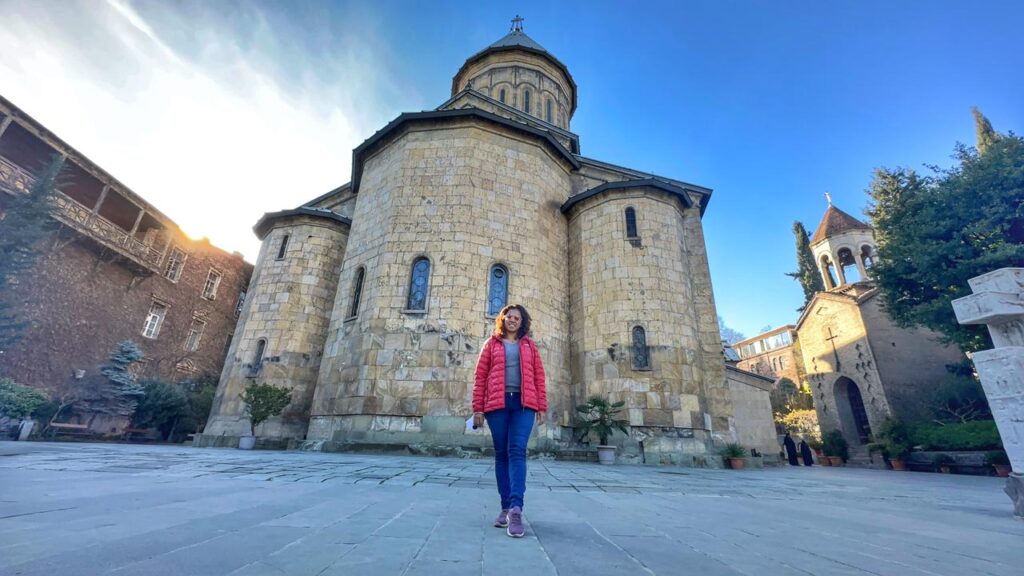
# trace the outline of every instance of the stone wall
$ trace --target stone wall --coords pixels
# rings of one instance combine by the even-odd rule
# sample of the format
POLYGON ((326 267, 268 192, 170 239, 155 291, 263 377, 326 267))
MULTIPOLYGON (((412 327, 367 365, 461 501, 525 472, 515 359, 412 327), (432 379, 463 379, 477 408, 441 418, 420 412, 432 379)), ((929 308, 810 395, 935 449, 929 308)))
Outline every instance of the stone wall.
POLYGON ((251 383, 267 383, 292 389, 292 401, 283 414, 264 423, 258 432, 264 436, 304 438, 337 285, 338 274, 347 239, 345 225, 326 219, 307 216, 297 216, 279 220, 264 238, 246 303, 221 378, 209 421, 203 434, 207 436, 236 436, 250 433, 240 394, 251 383), (278 258, 282 240, 286 234, 289 238, 283 257, 278 258), (260 340, 265 342, 262 358, 256 358, 260 340))
MULTIPOLYGON (((486 316, 487 280, 491 266, 500 263, 509 269, 509 303, 522 303, 534 318, 533 330, 546 366, 551 414, 559 415, 569 411, 566 223, 558 209, 568 195, 568 166, 550 155, 544 144, 492 126, 463 121, 454 124, 420 127, 400 133, 365 160, 350 239, 341 274, 311 418, 309 439, 347 442, 354 433, 377 442, 408 442, 403 434, 439 431, 460 435, 471 409, 473 372, 480 347, 493 328, 493 319, 486 316), (412 262, 423 255, 432 263, 426 312, 405 311, 412 262), (357 316, 348 318, 356 269, 366 269, 361 303, 357 316)), ((562 438, 560 426, 546 426, 539 432, 543 438, 562 438)))
POLYGON ((705 413, 719 418, 715 430, 726 431, 731 410, 724 382, 723 363, 707 276, 705 254, 694 249, 693 241, 700 241, 699 214, 694 225, 695 208, 684 209, 675 197, 653 189, 637 189, 599 195, 581 202, 569 214, 573 391, 578 404, 594 393, 626 402, 633 440, 642 441, 644 454, 659 459, 661 453, 705 453, 708 448, 708 424, 705 413), (644 329, 650 360, 648 368, 634 366, 632 332, 637 325, 644 329), (624 212, 628 206, 635 210, 639 238, 627 239, 624 212), (717 357, 708 358, 707 341, 711 336, 717 344, 717 357), (715 334, 702 329, 702 322, 711 322, 715 334))
POLYGON ((756 376, 727 368, 726 372, 733 411, 731 426, 735 434, 735 441, 741 444, 748 449, 755 448, 763 455, 765 461, 773 462, 778 460, 779 445, 772 415, 770 396, 771 382, 756 376))
POLYGON ((464 89, 471 83, 472 88, 496 100, 500 100, 500 90, 506 89, 505 104, 524 111, 523 93, 528 88, 531 92, 530 115, 546 120, 545 100, 549 98, 553 101, 553 124, 568 131, 570 124, 574 88, 568 78, 547 59, 541 56, 522 52, 498 52, 486 56, 463 70, 455 79, 456 91, 464 89))

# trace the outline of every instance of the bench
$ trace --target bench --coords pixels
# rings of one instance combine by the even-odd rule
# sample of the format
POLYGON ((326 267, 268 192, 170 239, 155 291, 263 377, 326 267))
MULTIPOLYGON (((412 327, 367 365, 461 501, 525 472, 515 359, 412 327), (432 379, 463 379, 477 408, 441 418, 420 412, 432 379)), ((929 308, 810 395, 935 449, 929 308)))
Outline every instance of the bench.
POLYGON ((58 423, 55 422, 48 424, 51 432, 51 437, 55 437, 57 434, 70 435, 76 435, 80 436, 85 435, 91 435, 88 424, 58 423))

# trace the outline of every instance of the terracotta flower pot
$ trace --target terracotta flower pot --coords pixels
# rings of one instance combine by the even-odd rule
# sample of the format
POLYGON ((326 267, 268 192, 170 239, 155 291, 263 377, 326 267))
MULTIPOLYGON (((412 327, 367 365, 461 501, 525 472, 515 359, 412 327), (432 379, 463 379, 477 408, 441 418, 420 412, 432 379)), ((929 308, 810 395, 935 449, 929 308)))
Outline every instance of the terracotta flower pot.
POLYGON ((828 457, 831 466, 840 467, 845 466, 842 457, 838 456, 830 456, 828 457))
POLYGON ((905 461, 898 459, 890 459, 890 463, 894 471, 906 471, 906 465, 905 461))
POLYGON ((728 459, 731 469, 735 470, 739 470, 745 468, 745 458, 738 458, 730 457, 728 459))
POLYGON ((997 464, 993 466, 998 477, 1005 478, 1009 477, 1011 470, 1011 465, 1005 465, 997 464))
POLYGON ((820 455, 818 461, 820 465, 825 466, 831 466, 831 464, 828 456, 820 455))

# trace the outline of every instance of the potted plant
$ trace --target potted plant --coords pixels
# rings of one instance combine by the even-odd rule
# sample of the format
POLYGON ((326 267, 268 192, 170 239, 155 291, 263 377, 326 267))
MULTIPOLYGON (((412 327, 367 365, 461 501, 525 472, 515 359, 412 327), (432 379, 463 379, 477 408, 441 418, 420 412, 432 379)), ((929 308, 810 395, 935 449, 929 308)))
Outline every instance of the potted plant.
POLYGON ((276 387, 266 383, 260 384, 253 383, 248 386, 241 396, 250 424, 251 435, 239 438, 239 449, 250 450, 255 446, 256 434, 256 428, 270 417, 278 416, 291 401, 291 390, 276 387))
POLYGON ((879 428, 873 438, 873 442, 867 445, 870 453, 881 453, 888 461, 894 471, 905 471, 912 447, 906 427, 898 420, 889 417, 879 428))
POLYGON ((598 437, 600 443, 597 447, 600 464, 612 465, 615 460, 615 446, 608 445, 608 438, 617 430, 627 434, 627 420, 615 418, 625 407, 625 401, 611 402, 599 395, 591 395, 587 402, 576 407, 577 419, 576 430, 580 441, 584 440, 592 433, 598 437))
POLYGON ((731 469, 736 470, 743 469, 745 466, 747 452, 745 447, 737 443, 729 443, 722 449, 721 453, 723 457, 728 463, 731 469))
POLYGON ((936 455, 933 460, 933 464, 942 474, 951 474, 952 468, 955 464, 955 460, 947 454, 943 453, 936 455))
POLYGON ((843 466, 848 457, 848 444, 842 434, 839 430, 833 430, 823 435, 823 449, 832 466, 843 466))
POLYGON ((1008 456, 1004 450, 994 450, 986 453, 986 463, 993 466, 995 472, 998 477, 1004 478, 1008 477, 1011 471, 1011 468, 1008 456))
POLYGON ((0 417, 5 416, 19 422, 17 440, 27 440, 33 429, 35 422, 32 418, 33 413, 48 402, 48 398, 42 393, 35 389, 19 384, 8 378, 0 378, 0 417))

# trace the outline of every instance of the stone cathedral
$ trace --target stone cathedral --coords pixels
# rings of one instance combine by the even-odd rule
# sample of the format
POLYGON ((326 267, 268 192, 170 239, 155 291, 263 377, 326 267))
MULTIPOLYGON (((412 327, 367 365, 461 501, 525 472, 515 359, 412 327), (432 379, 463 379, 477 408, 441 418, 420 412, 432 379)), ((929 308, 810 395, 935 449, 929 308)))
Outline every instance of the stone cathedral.
POLYGON ((484 447, 490 438, 466 432, 476 359, 498 310, 507 303, 521 303, 529 311, 548 377, 549 421, 534 432, 533 446, 540 451, 571 450, 573 408, 594 393, 625 402, 631 435, 616 439, 622 451, 649 462, 709 465, 717 443, 734 440, 743 425, 764 427, 763 436, 773 440, 770 407, 756 424, 737 422, 723 358, 701 221, 711 195, 707 188, 585 157, 570 122, 577 107, 577 85, 566 66, 523 32, 518 20, 509 34, 467 59, 453 78, 451 98, 432 111, 401 114, 353 151, 351 181, 299 207, 265 214, 253 228, 263 244, 221 377, 210 420, 198 445, 230 445, 249 430, 240 394, 251 382, 266 382, 293 390, 290 407, 256 431, 262 439, 286 439, 316 449, 484 447))

